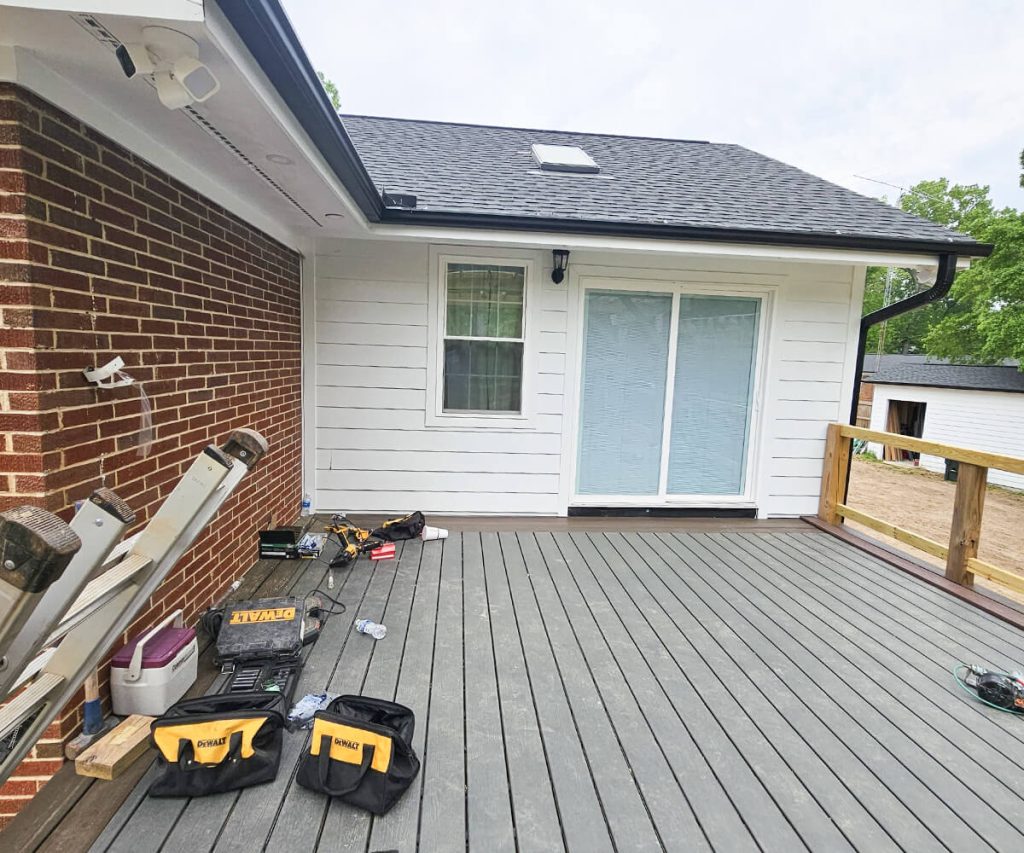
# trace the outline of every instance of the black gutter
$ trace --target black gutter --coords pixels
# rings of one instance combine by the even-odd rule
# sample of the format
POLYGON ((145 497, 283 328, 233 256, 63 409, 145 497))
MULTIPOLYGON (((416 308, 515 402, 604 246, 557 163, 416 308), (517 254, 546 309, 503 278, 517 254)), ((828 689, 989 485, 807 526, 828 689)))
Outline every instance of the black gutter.
POLYGON ((955 279, 958 256, 955 252, 947 252, 940 255, 936 280, 932 287, 865 315, 861 318, 850 417, 849 421, 851 425, 856 425, 868 333, 871 327, 946 296, 949 292, 955 279))
POLYGON ((372 222, 380 221, 383 205, 381 196, 344 128, 305 53, 292 26, 278 0, 217 0, 217 4, 245 44, 264 73, 341 181, 367 219, 372 222))
POLYGON ((945 241, 878 237, 824 233, 700 227, 652 223, 565 219, 541 217, 399 209, 385 209, 380 224, 524 231, 679 240, 701 240, 717 242, 890 252, 928 255, 957 253, 973 257, 987 257, 993 251, 993 245, 949 238, 945 241))

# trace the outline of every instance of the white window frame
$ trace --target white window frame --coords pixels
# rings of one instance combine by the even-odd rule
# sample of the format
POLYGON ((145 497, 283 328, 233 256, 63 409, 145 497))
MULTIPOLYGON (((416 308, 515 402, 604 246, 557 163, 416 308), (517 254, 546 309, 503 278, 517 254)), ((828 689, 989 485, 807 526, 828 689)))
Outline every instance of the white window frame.
MULTIPOLYGON (((534 319, 535 260, 530 256, 513 254, 498 256, 432 250, 429 306, 426 426, 474 429, 534 429, 536 425, 535 389, 536 357, 534 338, 536 323, 534 319), (524 269, 524 295, 522 340, 523 350, 521 408, 520 413, 472 411, 444 411, 444 342, 446 338, 447 280, 447 265, 457 263, 520 267, 524 269)), ((521 339, 495 338, 500 341, 517 341, 521 339)), ((490 340, 486 338, 467 338, 474 340, 490 340)))

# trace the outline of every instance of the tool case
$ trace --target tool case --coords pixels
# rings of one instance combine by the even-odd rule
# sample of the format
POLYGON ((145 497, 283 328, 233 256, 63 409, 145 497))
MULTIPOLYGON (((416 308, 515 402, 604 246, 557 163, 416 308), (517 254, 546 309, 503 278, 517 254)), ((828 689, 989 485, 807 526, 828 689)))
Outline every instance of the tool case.
POLYGON ((298 680, 303 664, 301 658, 296 657, 291 659, 271 658, 236 663, 219 693, 224 694, 250 693, 260 691, 279 693, 283 697, 286 709, 292 706, 298 680))
POLYGON ((216 643, 216 659, 219 664, 233 664, 277 658, 291 658, 297 656, 303 645, 305 630, 305 601, 297 596, 236 602, 226 606, 216 643))

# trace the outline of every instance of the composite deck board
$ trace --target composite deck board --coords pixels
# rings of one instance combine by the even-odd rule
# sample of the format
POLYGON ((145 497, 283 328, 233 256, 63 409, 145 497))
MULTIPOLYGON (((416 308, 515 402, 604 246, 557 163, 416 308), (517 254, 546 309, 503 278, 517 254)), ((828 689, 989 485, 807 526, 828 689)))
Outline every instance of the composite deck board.
POLYGON ((479 534, 463 534, 464 629, 465 633, 464 661, 466 684, 467 828, 469 843, 482 850, 505 851, 514 849, 515 837, 509 778, 503 733, 492 630, 492 615, 487 597, 482 546, 479 534))
MULTIPOLYGON (((93 846, 94 851, 325 851, 575 851, 680 850, 753 851, 1020 850, 1024 845, 1017 815, 1024 813, 1024 735, 1015 719, 975 704, 952 683, 948 668, 957 660, 1021 669, 1024 633, 819 531, 789 526, 608 524, 587 518, 586 524, 472 523, 442 542, 401 544, 397 558, 337 572, 334 595, 347 605, 309 649, 298 692, 360 693, 397 700, 414 708, 421 776, 391 813, 379 819, 307 791, 294 783, 298 761, 308 749, 308 733, 287 733, 279 777, 269 785, 197 800, 158 800, 145 795, 153 770, 143 777, 93 846), (378 643, 351 630, 356 616, 385 623, 389 635, 378 643)), ((322 584, 324 564, 257 566, 238 590, 245 595, 302 594, 322 584)))
MULTIPOLYGON (((768 552, 776 559, 772 564, 780 579, 788 579, 799 585, 818 602, 841 619, 846 619, 850 613, 856 614, 853 620, 843 624, 860 625, 860 636, 851 640, 878 664, 865 670, 868 676, 881 681, 884 689, 888 681, 885 672, 892 673, 930 702, 927 707, 961 724, 964 730, 954 741, 959 742, 973 734, 993 746, 994 756, 983 760, 1000 773, 1009 772, 1014 775, 1002 777, 1024 786, 1024 778, 1019 775, 1024 766, 1024 734, 1016 720, 1006 715, 994 717, 957 687, 948 676, 955 661, 968 659, 991 666, 1005 666, 980 657, 972 650, 951 640, 946 632, 932 628, 924 617, 911 606, 897 607, 884 600, 872 599, 861 587, 824 583, 806 555, 781 543, 759 543, 765 550, 753 550, 742 540, 735 540, 738 547, 743 548, 755 559, 768 552), (907 665, 896 672, 893 667, 900 658, 907 665), (888 637, 890 641, 884 645, 875 640, 876 636, 888 637), (1016 766, 999 768, 1000 762, 1013 761, 1016 766)), ((913 708, 921 707, 915 696, 913 708)))
POLYGON ((973 607, 963 607, 962 602, 939 589, 899 570, 867 553, 851 548, 828 534, 814 531, 794 536, 791 541, 794 546, 806 547, 820 555, 818 561, 830 567, 846 568, 891 596, 895 600, 903 601, 928 613, 938 621, 950 625, 956 633, 974 638, 999 653, 1008 653, 1017 660, 1024 654, 1024 632, 990 614, 973 607))
POLYGON ((663 847, 639 786, 625 783, 633 778, 631 768, 611 720, 609 709, 599 691, 564 610, 560 607, 558 594, 550 578, 536 536, 529 534, 519 534, 520 543, 533 586, 542 624, 546 630, 570 705, 574 710, 577 730, 588 758, 588 766, 601 800, 612 839, 618 850, 654 850, 663 847))
MULTIPOLYGON (((790 660, 819 691, 830 698, 846 693, 843 710, 887 752, 932 797, 933 823, 946 843, 977 844, 980 838, 990 840, 997 849, 1012 849, 1023 840, 1010 823, 958 778, 962 768, 945 743, 915 717, 894 703, 878 707, 864 694, 871 690, 871 682, 854 668, 834 646, 818 639, 813 632, 801 625, 761 587, 747 579, 738 562, 724 562, 714 540, 702 535, 677 537, 677 547, 706 554, 710 558, 707 562, 717 573, 723 595, 743 617, 767 639, 777 642, 790 660), (946 806, 942 811, 935 809, 938 804, 946 806), (955 804, 955 813, 947 808, 955 804)), ((821 622, 822 631, 829 627, 821 622)))
MULTIPOLYGON (((773 669, 751 652, 725 622, 671 571, 672 555, 637 538, 609 535, 609 543, 615 550, 608 562, 618 580, 632 591, 656 635, 662 640, 717 719, 737 751, 763 779, 764 786, 773 784, 764 750, 777 749, 792 768, 800 770, 804 785, 831 815, 842 814, 845 819, 836 823, 845 828, 851 842, 865 849, 885 849, 892 844, 879 823, 887 816, 897 823, 914 822, 909 812, 860 764, 854 755, 792 692, 773 669)), ((730 780, 729 791, 735 791, 740 772, 726 764, 718 771, 721 778, 730 780)), ((763 809, 757 789, 747 785, 744 794, 750 802, 744 809, 763 809)), ((908 833, 906 840, 922 849, 920 833, 908 833)), ((798 788, 789 792, 791 798, 809 796, 798 788)), ((720 765, 728 755, 723 751, 714 753, 720 765)), ((701 738, 706 747, 715 745, 713 738, 701 738)))
MULTIPOLYGON (((976 725, 967 725, 941 707, 945 700, 931 680, 922 678, 901 655, 906 649, 899 643, 895 630, 888 633, 875 629, 881 635, 889 637, 890 654, 857 623, 861 616, 854 611, 845 611, 833 601, 809 594, 806 587, 785 580, 787 568, 767 552, 761 550, 757 558, 737 555, 739 564, 745 563, 766 581, 765 594, 778 602, 788 604, 786 611, 812 634, 821 637, 831 631, 841 637, 833 645, 846 651, 839 653, 855 674, 849 682, 907 732, 913 727, 915 740, 934 757, 944 756, 944 763, 957 766, 957 779, 973 788, 984 787, 994 780, 1000 783, 989 788, 988 804, 1002 814, 1017 814, 1024 806, 1014 787, 1019 788, 1020 769, 999 750, 981 742, 980 736, 968 750, 960 745, 980 728, 987 728, 984 719, 976 725)), ((1007 748, 1018 744, 1007 738, 1007 748)), ((968 721, 973 724, 972 714, 964 713, 968 721)))
MULTIPOLYGON (((784 823, 786 809, 794 811, 792 825, 814 829, 806 839, 807 845, 821 844, 837 850, 850 847, 801 781, 798 769, 809 779, 824 769, 821 760, 801 743, 782 715, 755 698, 758 727, 733 695, 734 680, 728 690, 719 679, 723 672, 709 665, 706 657, 691 640, 692 630, 681 632, 646 588, 622 564, 640 559, 619 540, 620 551, 604 536, 573 537, 593 576, 593 584, 584 594, 597 601, 602 590, 620 623, 616 630, 637 644, 633 653, 624 642, 626 653, 638 658, 625 671, 642 670, 646 661, 677 719, 665 721, 669 729, 661 741, 679 748, 692 744, 699 757, 688 757, 684 764, 686 788, 706 834, 715 846, 741 850, 774 837, 778 844, 795 844, 792 826, 784 823), (775 744, 789 744, 792 754, 787 764, 775 744)), ((864 839, 880 846, 885 838, 868 819, 864 839)), ((720 649, 709 652, 724 666, 720 649)))
MULTIPOLYGON (((753 688, 749 693, 735 683, 736 698, 753 696, 758 689, 779 710, 800 721, 800 730, 894 840, 907 850, 943 849, 941 842, 929 826, 915 817, 913 797, 906 797, 900 786, 910 775, 898 772, 883 760, 877 743, 855 726, 851 726, 849 716, 816 691, 801 695, 800 674, 765 638, 745 629, 741 621, 706 579, 713 572, 693 554, 687 554, 687 562, 660 541, 649 544, 632 535, 629 542, 644 557, 647 570, 642 577, 655 590, 659 589, 655 577, 664 587, 667 605, 672 607, 673 600, 689 612, 696 624, 711 633, 738 669, 746 673, 753 688), (866 783, 858 763, 871 773, 866 783)), ((718 671, 722 661, 711 657, 710 661, 718 671)), ((684 621, 680 627, 700 635, 684 621)), ((714 646, 704 646, 706 654, 714 654, 714 646)), ((814 779, 811 787, 821 786, 821 779, 814 779)))
POLYGON ((466 848, 465 799, 466 795, 465 738, 465 681, 463 677, 463 613, 462 538, 457 534, 443 543, 438 594, 437 627, 434 642, 430 699, 427 718, 418 720, 418 725, 427 731, 422 774, 419 844, 423 850, 457 850, 466 848))
POLYGON ((523 557, 522 543, 514 533, 502 532, 499 536, 508 579, 509 589, 519 628, 523 652, 532 689, 553 791, 556 797, 562 836, 568 849, 600 853, 613 850, 605 815, 590 770, 589 760, 582 744, 573 712, 536 601, 530 572, 523 557))

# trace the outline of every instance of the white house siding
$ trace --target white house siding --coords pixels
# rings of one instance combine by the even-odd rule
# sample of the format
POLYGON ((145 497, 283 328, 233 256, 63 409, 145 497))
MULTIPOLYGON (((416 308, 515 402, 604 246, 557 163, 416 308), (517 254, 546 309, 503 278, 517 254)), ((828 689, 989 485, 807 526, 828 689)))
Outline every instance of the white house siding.
MULTIPOLYGON (((875 384, 870 428, 885 431, 890 399, 926 403, 923 439, 1006 455, 1024 456, 1024 394, 1015 393, 875 384)), ((1017 489, 1024 489, 1024 476, 990 469, 988 482, 1017 489)), ((921 455, 920 465, 928 470, 940 473, 945 471, 945 460, 941 457, 921 455)), ((881 457, 881 445, 872 445, 874 452, 881 457)))
POLYGON ((863 268, 740 260, 680 260, 665 256, 572 252, 568 286, 550 284, 550 252, 440 248, 433 252, 534 258, 536 269, 530 293, 535 375, 536 415, 531 429, 464 428, 427 425, 428 306, 431 269, 437 257, 426 244, 346 240, 315 256, 316 459, 316 507, 321 511, 383 511, 413 509, 442 513, 557 515, 567 512, 574 424, 577 276, 587 271, 639 279, 678 276, 728 284, 749 282, 777 286, 767 358, 764 422, 756 471, 756 502, 761 515, 796 515, 816 511, 826 424, 844 415, 852 384, 854 326, 859 313, 863 268))

